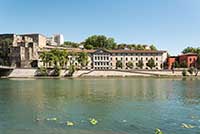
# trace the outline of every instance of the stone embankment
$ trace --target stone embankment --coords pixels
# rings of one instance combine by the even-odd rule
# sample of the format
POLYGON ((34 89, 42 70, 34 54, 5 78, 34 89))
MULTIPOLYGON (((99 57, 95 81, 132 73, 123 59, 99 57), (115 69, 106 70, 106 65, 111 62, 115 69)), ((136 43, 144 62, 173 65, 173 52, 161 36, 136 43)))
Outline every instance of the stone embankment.
MULTIPOLYGON (((127 71, 129 70, 109 70, 105 71, 95 70, 78 70, 80 71, 76 71, 73 75, 73 77, 139 77, 137 76, 146 77, 166 77, 164 76, 169 77, 178 76, 178 77, 182 76, 182 71, 176 71, 174 72, 166 70, 158 71, 137 70, 127 71)), ((35 77, 36 73, 37 73, 37 69, 14 69, 8 76, 8 78, 31 78, 35 77)), ((63 77, 69 72, 65 70, 61 70, 61 73, 60 77, 63 77)), ((199 75, 200 77, 200 72, 199 75)))

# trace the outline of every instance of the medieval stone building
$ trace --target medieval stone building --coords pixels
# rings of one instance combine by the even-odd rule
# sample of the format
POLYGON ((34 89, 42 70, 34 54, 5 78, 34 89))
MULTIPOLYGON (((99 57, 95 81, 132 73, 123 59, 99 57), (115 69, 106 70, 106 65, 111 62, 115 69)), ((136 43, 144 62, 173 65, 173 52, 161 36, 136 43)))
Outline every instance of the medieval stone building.
MULTIPOLYGON (((33 66, 34 62, 37 64, 38 54, 38 46, 37 42, 34 42, 32 38, 28 36, 24 35, 8 34, 1 34, 0 37, 0 57, 1 61, 0 64, 5 65, 18 67, 23 68, 28 68, 33 66)), ((36 66, 38 65, 35 65, 36 66)))

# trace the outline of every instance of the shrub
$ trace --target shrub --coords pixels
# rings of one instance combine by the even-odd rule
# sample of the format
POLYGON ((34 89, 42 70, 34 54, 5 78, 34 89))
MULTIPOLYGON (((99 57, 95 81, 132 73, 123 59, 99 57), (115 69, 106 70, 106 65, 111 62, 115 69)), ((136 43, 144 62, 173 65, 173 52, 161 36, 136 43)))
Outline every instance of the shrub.
POLYGON ((73 75, 76 70, 76 66, 75 65, 71 65, 69 66, 69 70, 68 74, 69 76, 73 76, 73 75))
POLYGON ((133 64, 130 60, 126 65, 129 69, 133 69, 133 64))
POLYGON ((116 63, 116 68, 121 68, 122 70, 123 65, 122 61, 118 60, 116 63))
POLYGON ((40 76, 48 76, 48 71, 45 67, 41 67, 37 70, 37 74, 35 75, 40 76))
POLYGON ((60 76, 61 68, 59 66, 55 66, 53 71, 52 76, 60 76))
POLYGON ((186 76, 187 75, 187 71, 185 70, 182 71, 182 76, 186 76))
POLYGON ((152 58, 148 60, 147 65, 149 67, 152 69, 153 67, 157 67, 156 66, 155 62, 153 58, 152 58))
POLYGON ((194 71, 194 67, 193 69, 192 67, 188 69, 188 72, 191 74, 189 75, 193 75, 194 71))

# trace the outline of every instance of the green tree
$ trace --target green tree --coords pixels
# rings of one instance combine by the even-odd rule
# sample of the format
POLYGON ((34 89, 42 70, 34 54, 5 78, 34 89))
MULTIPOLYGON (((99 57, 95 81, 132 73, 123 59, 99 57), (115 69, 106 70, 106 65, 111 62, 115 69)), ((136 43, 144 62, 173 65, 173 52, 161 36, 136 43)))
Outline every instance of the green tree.
POLYGON ((200 55, 200 48, 189 47, 185 48, 182 52, 183 54, 190 53, 195 53, 199 55, 200 55))
POLYGON ((116 63, 116 68, 121 68, 122 70, 123 65, 122 61, 118 60, 116 63))
POLYGON ((153 58, 152 58, 148 60, 147 65, 149 67, 152 69, 152 68, 156 67, 156 66, 155 62, 153 58))
POLYGON ((53 76, 60 76, 61 69, 57 64, 55 67, 54 65, 54 69, 52 75, 53 76))
POLYGON ((126 44, 122 43, 124 44, 119 44, 117 45, 117 49, 125 49, 127 45, 128 44, 126 44))
POLYGON ((61 66, 63 69, 65 64, 66 65, 68 61, 68 55, 67 51, 64 50, 60 52, 60 56, 58 57, 60 66, 61 66))
POLYGON ((137 66, 138 67, 141 69, 142 69, 144 65, 143 60, 139 60, 137 66))
POLYGON ((102 35, 94 35, 89 37, 85 40, 84 44, 84 48, 89 49, 96 49, 101 48, 112 49, 116 48, 116 44, 113 38, 107 38, 106 36, 102 35))
POLYGON ((73 76, 73 75, 76 70, 76 66, 73 64, 72 63, 69 67, 68 74, 69 76, 73 76))
POLYGON ((74 48, 78 48, 80 44, 78 43, 73 42, 69 41, 65 41, 63 45, 62 44, 63 47, 74 48))
POLYGON ((64 50, 52 49, 52 50, 48 52, 46 51, 45 51, 40 54, 40 59, 41 57, 42 61, 45 65, 46 68, 48 63, 48 66, 49 64, 51 68, 52 62, 54 67, 57 66, 61 66, 63 68, 66 63, 67 65, 68 59, 68 53, 64 50))
POLYGON ((133 69, 133 64, 130 60, 127 64, 127 66, 129 69, 133 69))
POLYGON ((4 65, 10 66, 11 65, 10 60, 10 54, 11 46, 13 42, 14 41, 10 38, 6 37, 1 37, 0 42, 0 56, 1 64, 4 65))
POLYGON ((45 51, 41 53, 39 57, 40 57, 42 61, 45 65, 43 66, 47 67, 48 60, 47 59, 47 53, 49 53, 45 51))
POLYGON ((196 48, 190 47, 185 48, 182 52, 183 54, 190 53, 196 53, 196 48))
POLYGON ((153 45, 151 45, 150 48, 152 50, 157 50, 157 48, 153 45))
POLYGON ((136 46, 136 50, 145 50, 145 49, 144 45, 139 44, 136 46))
POLYGON ((78 61, 80 65, 81 63, 81 67, 83 67, 87 66, 88 62, 89 62, 88 59, 88 54, 86 52, 82 52, 78 54, 78 61))
POLYGON ((184 61, 180 63, 180 68, 187 68, 187 63, 184 59, 184 61))
POLYGON ((45 67, 41 67, 37 70, 36 75, 37 76, 48 76, 48 71, 45 67))

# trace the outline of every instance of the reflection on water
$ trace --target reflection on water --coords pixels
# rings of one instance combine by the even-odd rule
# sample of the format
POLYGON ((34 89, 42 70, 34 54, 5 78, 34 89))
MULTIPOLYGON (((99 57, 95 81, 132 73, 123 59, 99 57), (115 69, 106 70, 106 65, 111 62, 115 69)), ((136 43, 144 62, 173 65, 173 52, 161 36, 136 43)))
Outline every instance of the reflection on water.
POLYGON ((199 104, 200 90, 200 85, 199 80, 174 80, 170 79, 136 78, 104 78, 99 79, 67 79, 69 80, 51 79, 25 80, 0 80, 0 133, 4 134, 7 133, 28 133, 32 134, 39 133, 74 133, 78 134, 91 133, 129 133, 134 134, 153 133, 155 128, 161 128, 166 133, 186 134, 199 132, 198 131, 200 124, 199 104), (58 120, 53 122, 43 120, 37 123, 34 119, 38 118, 42 119, 54 117, 58 118, 58 120), (91 126, 87 120, 91 117, 95 118, 100 122, 95 126, 91 126), (181 128, 181 123, 187 123, 195 125, 196 127, 192 129, 181 128), (64 123, 67 121, 75 121, 75 126, 69 128, 64 123))

